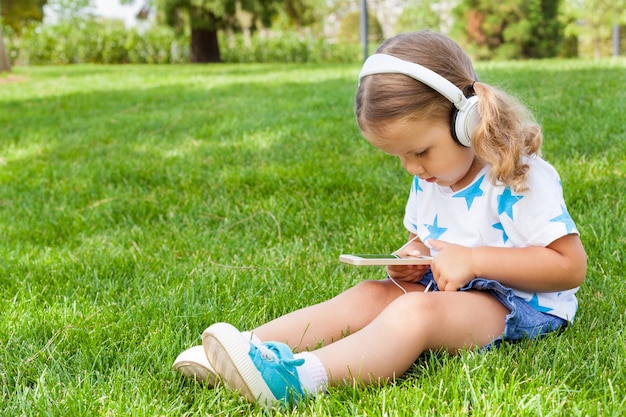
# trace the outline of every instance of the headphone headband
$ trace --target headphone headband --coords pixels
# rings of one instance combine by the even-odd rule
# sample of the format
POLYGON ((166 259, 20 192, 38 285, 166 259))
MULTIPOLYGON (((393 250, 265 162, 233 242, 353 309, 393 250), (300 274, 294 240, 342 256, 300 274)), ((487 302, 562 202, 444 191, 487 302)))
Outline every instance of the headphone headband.
POLYGON ((385 54, 372 54, 365 62, 359 75, 359 82, 364 76, 382 73, 396 73, 408 76, 427 85, 449 100, 458 109, 462 109, 466 103, 467 99, 459 88, 446 79, 435 72, 421 65, 412 62, 406 61, 391 55, 385 54))

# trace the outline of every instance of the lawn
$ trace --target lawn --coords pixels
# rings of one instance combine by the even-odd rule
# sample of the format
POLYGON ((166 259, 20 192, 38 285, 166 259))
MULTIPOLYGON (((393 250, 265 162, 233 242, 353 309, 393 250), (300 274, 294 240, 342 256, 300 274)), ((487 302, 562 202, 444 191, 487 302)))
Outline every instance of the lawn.
POLYGON ((626 60, 597 61, 539 61, 478 64, 481 79, 517 95, 533 109, 545 132, 544 156, 560 171, 571 215, 577 223, 589 257, 589 275, 579 294, 580 308, 575 324, 562 334, 541 341, 507 345, 485 354, 468 351, 456 356, 435 352, 422 355, 403 380, 367 389, 344 386, 292 409, 265 411, 223 388, 209 390, 171 371, 171 363, 180 351, 200 342, 201 331, 215 321, 227 321, 244 330, 293 310, 328 298, 364 279, 383 278, 382 270, 339 264, 338 255, 344 252, 385 252, 399 247, 406 239, 402 218, 411 180, 398 161, 377 151, 360 137, 352 112, 358 65, 71 66, 15 68, 12 77, 0 76, 0 415, 99 416, 289 415, 344 416, 464 415, 481 416, 621 416, 626 414, 626 302, 624 258, 626 239, 626 60))

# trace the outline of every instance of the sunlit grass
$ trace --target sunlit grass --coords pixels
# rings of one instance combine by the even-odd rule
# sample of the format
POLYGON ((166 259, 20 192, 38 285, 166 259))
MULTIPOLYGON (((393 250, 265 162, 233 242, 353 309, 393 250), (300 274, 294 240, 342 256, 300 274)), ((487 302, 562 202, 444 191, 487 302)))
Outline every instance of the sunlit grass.
MULTIPOLYGON (((19 81, 0 85, 0 297, 0 415, 264 415, 262 410, 224 389, 207 390, 170 371, 172 361, 180 351, 198 342, 200 332, 211 323, 224 320, 246 329, 305 305, 325 300, 362 279, 380 277, 380 271, 340 265, 336 256, 345 251, 386 251, 398 247, 406 237, 401 221, 411 179, 396 160, 376 151, 360 137, 351 109, 359 67, 310 65, 84 66, 15 68, 19 81)), ((485 354, 466 352, 454 357, 439 353, 425 354, 403 380, 377 388, 334 388, 328 395, 303 403, 296 411, 275 411, 288 415, 480 415, 485 416, 622 415, 626 412, 624 267, 626 129, 623 118, 626 65, 623 60, 594 61, 539 61, 479 64, 480 79, 516 94, 534 110, 545 131, 544 155, 561 173, 569 209, 577 224, 589 256, 589 275, 579 294, 580 310, 575 324, 562 335, 502 348, 485 354)))

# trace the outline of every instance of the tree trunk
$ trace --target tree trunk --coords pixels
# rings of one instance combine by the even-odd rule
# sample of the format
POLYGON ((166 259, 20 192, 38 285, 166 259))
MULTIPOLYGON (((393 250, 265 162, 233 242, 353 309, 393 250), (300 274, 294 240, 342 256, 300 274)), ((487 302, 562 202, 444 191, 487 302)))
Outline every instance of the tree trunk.
POLYGON ((217 32, 216 30, 201 28, 192 28, 191 33, 191 63, 203 63, 220 62, 221 60, 217 32))
POLYGON ((10 72, 11 68, 10 63, 5 46, 2 32, 2 28, 0 26, 0 73, 5 72, 10 72))

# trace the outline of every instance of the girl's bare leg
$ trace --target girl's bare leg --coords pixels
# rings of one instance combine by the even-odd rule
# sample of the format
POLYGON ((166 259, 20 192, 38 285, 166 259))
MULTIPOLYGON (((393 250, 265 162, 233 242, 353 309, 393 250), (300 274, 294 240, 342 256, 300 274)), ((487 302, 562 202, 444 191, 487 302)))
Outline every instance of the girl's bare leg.
POLYGON ((410 293, 399 297, 372 321, 360 331, 312 352, 318 356, 327 369, 330 383, 337 384, 357 378, 367 382, 372 382, 380 378, 386 379, 400 376, 405 373, 421 353, 429 349, 446 349, 452 353, 459 349, 484 346, 503 333, 505 317, 510 311, 489 294, 477 291, 460 292, 410 293))
MULTIPOLYGON (((321 341, 326 345, 341 339, 349 333, 353 333, 366 326, 373 320, 391 303, 404 293, 388 279, 381 281, 364 281, 327 301, 289 313, 251 331, 263 341, 278 341, 286 343, 298 351, 316 348, 321 341)), ((402 283, 407 291, 424 291, 423 285, 402 283)))

